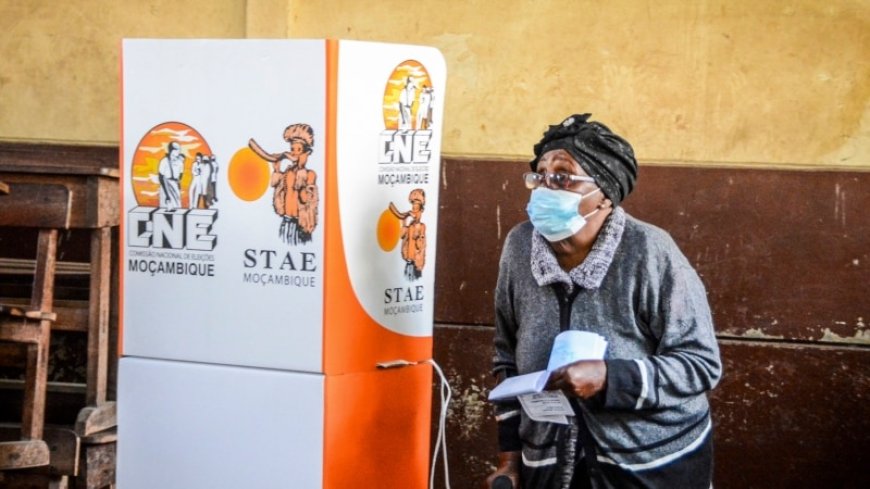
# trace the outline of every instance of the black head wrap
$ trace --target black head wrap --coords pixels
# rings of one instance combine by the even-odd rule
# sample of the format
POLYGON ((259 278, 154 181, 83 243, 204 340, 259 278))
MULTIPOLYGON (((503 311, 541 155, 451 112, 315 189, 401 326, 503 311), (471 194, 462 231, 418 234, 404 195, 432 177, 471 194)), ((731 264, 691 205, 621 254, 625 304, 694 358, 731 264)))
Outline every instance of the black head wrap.
POLYGON ((541 139, 534 147, 535 158, 530 162, 532 171, 537 171, 537 164, 541 156, 550 150, 565 149, 596 182, 603 192, 616 206, 627 197, 634 187, 637 177, 638 166, 631 145, 600 122, 587 122, 591 114, 571 115, 560 124, 550 126, 541 139))

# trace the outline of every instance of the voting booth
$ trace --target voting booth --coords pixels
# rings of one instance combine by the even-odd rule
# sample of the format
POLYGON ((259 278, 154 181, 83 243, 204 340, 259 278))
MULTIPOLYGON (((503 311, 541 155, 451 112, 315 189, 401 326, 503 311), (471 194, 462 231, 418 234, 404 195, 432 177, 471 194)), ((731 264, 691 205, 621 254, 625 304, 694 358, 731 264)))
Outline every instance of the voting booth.
POLYGON ((118 395, 119 433, 117 479, 120 488, 345 488, 350 487, 425 488, 428 478, 432 369, 423 362, 431 358, 438 187, 446 68, 440 52, 428 47, 328 40, 124 40, 122 47, 122 141, 121 352, 118 395), (406 367, 380 369, 377 365, 398 360, 406 367))

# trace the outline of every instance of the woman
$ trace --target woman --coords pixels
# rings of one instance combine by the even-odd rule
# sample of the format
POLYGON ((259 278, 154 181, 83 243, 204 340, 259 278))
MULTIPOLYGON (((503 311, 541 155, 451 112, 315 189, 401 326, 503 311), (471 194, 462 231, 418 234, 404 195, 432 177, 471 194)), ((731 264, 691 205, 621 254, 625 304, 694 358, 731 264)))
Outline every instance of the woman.
POLYGON ((534 422, 527 417, 516 401, 496 405, 500 448, 498 469, 486 480, 489 488, 500 475, 509 478, 515 488, 548 489, 652 487, 657 488, 709 488, 712 476, 711 418, 706 393, 716 386, 721 375, 721 364, 705 291, 699 277, 667 233, 628 215, 619 205, 634 187, 638 169, 631 145, 598 122, 588 122, 589 114, 575 115, 548 130, 534 149, 531 172, 524 175, 526 186, 532 190, 527 210, 530 220, 515 227, 505 239, 495 297, 496 317, 494 372, 499 379, 545 369, 555 335, 567 329, 593 331, 609 341, 605 360, 575 362, 552 372, 546 388, 562 390, 571 401, 575 414, 570 425, 534 422))

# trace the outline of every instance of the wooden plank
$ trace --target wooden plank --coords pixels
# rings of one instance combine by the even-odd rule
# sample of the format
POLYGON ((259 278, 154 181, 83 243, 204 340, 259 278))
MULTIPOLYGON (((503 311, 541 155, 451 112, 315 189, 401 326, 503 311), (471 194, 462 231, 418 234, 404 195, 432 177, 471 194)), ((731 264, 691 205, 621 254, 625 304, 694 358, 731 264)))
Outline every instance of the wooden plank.
MULTIPOLYGON (((35 259, 23 259, 0 257, 0 274, 19 275, 32 275, 36 269, 36 263, 35 259)), ((56 261, 56 275, 88 275, 90 272, 90 264, 86 262, 56 261)))
MULTIPOLYGON (((54 301, 53 310, 52 314, 56 316, 51 325, 51 331, 64 331, 81 332, 86 333, 88 330, 88 325, 89 301, 54 301)), ((16 307, 28 306, 28 300, 21 298, 11 298, 13 299, 2 298, 0 301, 11 306, 16 307)))
POLYGON ((68 145, 39 144, 0 142, 0 172, 82 175, 96 175, 117 178, 119 174, 118 155, 118 148, 110 146, 106 147, 68 145))
POLYGON ((37 345, 43 340, 44 332, 40 321, 28 320, 23 318, 19 319, 4 319, 0 318, 0 341, 4 341, 37 345))
POLYGON ((118 438, 117 433, 117 428, 112 428, 97 432, 91 435, 81 437, 82 445, 96 445, 116 443, 118 438))
POLYGON ((50 478, 48 482, 48 489, 69 489, 69 477, 65 476, 60 476, 62 477, 50 478))
POLYGON ((76 481, 76 489, 103 489, 107 487, 114 487, 115 480, 116 458, 116 442, 85 445, 78 477, 76 481))
POLYGON ((31 470, 15 471, 0 472, 0 486, 4 489, 69 489, 69 478, 66 476, 54 476, 43 474, 35 473, 31 470))
MULTIPOLYGON (((16 185, 25 185, 33 187, 47 187, 51 188, 62 187, 67 189, 69 195, 67 201, 69 212, 69 219, 67 225, 63 228, 92 228, 97 227, 95 222, 88 221, 88 202, 93 198, 98 198, 94 195, 90 195, 86 177, 70 175, 32 174, 24 173, 6 173, 0 172, 0 179, 7 182, 13 190, 9 195, 0 196, 0 199, 6 199, 14 196, 16 185)), ((25 222, 17 226, 33 226, 25 222)))
POLYGON ((108 371, 108 353, 109 349, 108 340, 110 294, 111 260, 111 228, 99 228, 92 231, 91 250, 90 306, 88 327, 87 380, 88 389, 87 404, 100 407, 106 400, 106 391, 108 371))
MULTIPOLYGON (((90 229, 85 228, 79 229, 73 229, 63 231, 59 246, 59 258, 65 262, 77 262, 68 268, 66 263, 62 266, 58 263, 58 275, 65 275, 61 272, 69 271, 71 275, 78 275, 76 268, 85 266, 84 276, 90 272, 88 262, 90 255, 90 229)), ((35 245, 37 241, 38 229, 34 228, 8 227, 0 227, 0 248, 3 259, 9 258, 29 260, 33 261, 35 257, 35 245)))
POLYGON ((35 474, 28 470, 26 471, 14 471, 0 472, 0 486, 4 489, 69 489, 68 485, 65 486, 61 484, 69 484, 65 477, 59 478, 65 480, 57 480, 57 477, 40 474, 35 474))
POLYGON ((44 439, 50 450, 50 460, 49 465, 41 470, 53 475, 63 475, 74 476, 78 475, 81 446, 80 438, 73 430, 64 428, 52 427, 46 427, 44 435, 44 439))
MULTIPOLYGON (((47 188, 56 192, 63 187, 70 193, 66 201, 69 209, 69 220, 66 228, 89 228, 106 227, 118 225, 120 217, 117 180, 100 177, 87 177, 68 175, 20 173, 4 173, 0 170, 0 178, 10 186, 11 192, 7 195, 0 195, 0 202, 12 202, 16 193, 21 194, 16 200, 20 200, 29 195, 34 195, 38 197, 28 197, 43 205, 47 205, 38 199, 42 188, 47 188), (23 193, 26 189, 30 193, 23 193)), ((27 220, 19 224, 8 223, 4 225, 31 226, 27 220)))
POLYGON ((56 320, 57 316, 55 313, 51 312, 35 310, 27 310, 21 307, 5 304, 0 304, 0 316, 7 316, 11 318, 18 318, 39 321, 45 320, 46 321, 52 321, 56 320))
POLYGON ((84 437, 93 435, 97 433, 117 426, 117 414, 116 403, 112 401, 102 402, 99 406, 90 405, 82 409, 77 418, 75 430, 79 435, 84 437))
POLYGON ((69 227, 71 212, 71 196, 70 189, 63 185, 30 183, 13 181, 8 181, 9 189, 8 194, 0 194, 0 226, 10 226, 52 228, 64 229, 69 227))
MULTIPOLYGON (((46 426, 44 436, 44 441, 49 451, 49 463, 30 470, 34 473, 59 476, 64 475, 74 476, 78 475, 80 464, 81 447, 82 443, 80 437, 71 429, 53 426, 46 426)), ((21 430, 19 425, 3 422, 0 426, 0 440, 13 440, 21 430)))
POLYGON ((91 197, 88 203, 86 222, 93 223, 93 227, 106 227, 117 226, 120 222, 119 181, 116 179, 93 176, 88 177, 88 193, 91 197))
MULTIPOLYGON (((45 423, 53 425, 74 427, 78 414, 85 405, 84 399, 86 387, 84 383, 49 382, 47 386, 45 414, 45 423)), ((22 419, 23 390, 23 380, 2 380, 0 384, 0 419, 18 421, 22 419)), ((16 438, 20 439, 20 431, 16 438)))
MULTIPOLYGON (((45 409, 48 362, 48 353, 50 334, 50 321, 40 321, 40 337, 37 345, 28 345, 25 375, 25 386, 22 419, 22 437, 26 439, 38 439, 42 438, 45 409)), ((33 282, 33 292, 31 300, 31 309, 50 310, 53 300, 54 275, 58 233, 56 229, 41 229, 39 233, 36 262, 37 266, 33 282)))
POLYGON ((24 440, 22 441, 10 441, 0 442, 0 470, 31 468, 48 465, 50 456, 47 444, 41 440, 24 440))
MULTIPOLYGON (((23 345, 12 343, 0 342, 0 366, 9 367, 18 366, 22 365, 26 357, 23 345)), ((0 379, 0 384, 2 384, 6 379, 0 379)))
MULTIPOLYGON (((80 395, 83 398, 86 391, 86 385, 82 383, 58 382, 51 381, 47 383, 47 392, 70 394, 80 395)), ((24 381, 19 379, 0 379, 0 391, 5 390, 23 390, 24 381)), ((4 426, 1 422, 0 426, 4 426)))
MULTIPOLYGON (((43 440, 49 451, 49 460, 47 464, 29 470, 34 473, 50 475, 64 475, 77 476, 79 468, 80 450, 81 441, 74 431, 67 428, 46 426, 43 440)), ((20 433, 20 425, 3 422, 0 426, 0 440, 21 441, 13 439, 20 433)))

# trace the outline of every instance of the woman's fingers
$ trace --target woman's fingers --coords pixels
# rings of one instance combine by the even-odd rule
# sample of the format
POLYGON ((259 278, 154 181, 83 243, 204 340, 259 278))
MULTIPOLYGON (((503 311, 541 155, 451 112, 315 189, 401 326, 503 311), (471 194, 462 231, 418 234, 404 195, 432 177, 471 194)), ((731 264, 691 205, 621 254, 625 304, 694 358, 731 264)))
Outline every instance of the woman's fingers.
POLYGON ((606 376, 606 367, 603 361, 593 360, 582 360, 567 365, 552 372, 544 389, 551 390, 561 390, 567 394, 576 396, 585 399, 593 396, 603 389, 606 376))

